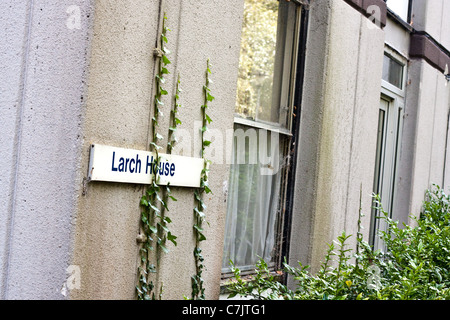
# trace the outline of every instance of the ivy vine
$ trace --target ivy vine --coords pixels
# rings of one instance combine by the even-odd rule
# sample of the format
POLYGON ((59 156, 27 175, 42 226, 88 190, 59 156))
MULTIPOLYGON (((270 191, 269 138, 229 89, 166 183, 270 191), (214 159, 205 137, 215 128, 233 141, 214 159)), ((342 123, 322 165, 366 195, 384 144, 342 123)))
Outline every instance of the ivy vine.
MULTIPOLYGON (((156 154, 152 165, 152 182, 148 187, 141 199, 140 204, 143 209, 141 213, 141 232, 137 240, 142 243, 140 250, 140 263, 138 268, 139 278, 139 282, 136 287, 138 299, 143 300, 155 299, 154 286, 153 282, 150 278, 151 273, 156 273, 156 268, 155 264, 151 262, 151 253, 156 248, 168 254, 169 251, 166 245, 167 239, 177 246, 176 238, 168 228, 168 224, 172 222, 170 218, 163 213, 168 209, 168 197, 176 200, 171 194, 169 186, 164 187, 164 192, 158 184, 159 179, 160 161, 159 150, 162 148, 158 142, 164 138, 158 131, 158 123, 160 115, 162 116, 163 96, 168 95, 168 91, 163 88, 166 80, 164 76, 170 73, 167 66, 171 63, 167 55, 171 52, 164 46, 168 42, 167 33, 170 29, 166 27, 165 23, 167 19, 166 15, 164 14, 162 30, 160 40, 160 48, 155 50, 155 56, 159 57, 158 71, 155 77, 156 89, 154 100, 154 114, 152 118, 152 140, 150 143, 150 150, 156 154)), ((159 294, 161 299, 162 286, 159 294)))
MULTIPOLYGON (((166 27, 167 14, 164 14, 159 48, 154 49, 154 55, 159 58, 158 71, 155 77, 156 91, 154 98, 154 113, 151 119, 152 139, 149 145, 150 149, 155 155, 152 165, 152 181, 141 198, 140 205, 143 209, 141 213, 141 231, 136 240, 141 244, 139 251, 140 260, 138 268, 138 283, 136 287, 137 296, 139 300, 145 300, 156 299, 155 287, 151 275, 157 273, 157 267, 161 251, 165 253, 170 252, 166 244, 167 240, 177 246, 177 236, 173 235, 168 226, 172 221, 167 215, 169 199, 173 201, 178 201, 172 194, 169 184, 164 186, 159 185, 160 158, 159 152, 162 148, 158 143, 164 138, 158 131, 160 118, 163 114, 160 107, 164 106, 163 98, 169 94, 164 87, 166 82, 165 75, 170 74, 168 66, 171 62, 167 56, 171 53, 165 46, 168 41, 167 34, 170 29, 166 27), (153 253, 156 253, 157 265, 153 263, 153 253)), ((200 187, 194 190, 194 222, 193 229, 195 240, 194 256, 196 273, 191 277, 192 287, 192 299, 198 300, 205 299, 204 281, 202 275, 204 268, 204 258, 199 244, 206 239, 203 227, 206 206, 203 199, 204 194, 212 193, 208 183, 208 174, 210 161, 205 158, 205 149, 212 143, 204 138, 207 127, 212 121, 207 113, 208 103, 214 100, 209 86, 212 82, 209 76, 211 72, 211 66, 208 58, 206 72, 206 81, 203 87, 204 103, 201 107, 202 120, 201 137, 202 145, 201 156, 204 160, 204 166, 201 172, 200 187)), ((175 133, 178 125, 183 124, 177 115, 181 106, 180 102, 181 86, 180 75, 178 74, 168 134, 167 153, 171 154, 177 140, 175 133)), ((158 297, 162 298, 163 285, 161 284, 158 297)))
POLYGON ((204 278, 203 280, 202 275, 204 268, 204 259, 200 245, 201 242, 206 240, 206 237, 204 233, 203 224, 206 220, 204 211, 206 208, 203 198, 204 194, 212 193, 210 187, 209 189, 208 176, 210 160, 205 159, 205 148, 211 145, 211 141, 204 139, 204 134, 207 130, 207 125, 213 122, 207 113, 208 103, 214 100, 209 87, 210 83, 212 82, 209 77, 211 73, 211 66, 208 58, 207 62, 206 75, 206 82, 203 87, 204 97, 204 103, 201 107, 202 115, 202 122, 201 135, 202 145, 201 156, 204 160, 204 168, 202 169, 200 181, 200 188, 197 188, 194 192, 195 205, 194 210, 194 221, 195 247, 193 252, 195 260, 196 274, 191 277, 192 289, 192 299, 197 300, 205 300, 204 278))

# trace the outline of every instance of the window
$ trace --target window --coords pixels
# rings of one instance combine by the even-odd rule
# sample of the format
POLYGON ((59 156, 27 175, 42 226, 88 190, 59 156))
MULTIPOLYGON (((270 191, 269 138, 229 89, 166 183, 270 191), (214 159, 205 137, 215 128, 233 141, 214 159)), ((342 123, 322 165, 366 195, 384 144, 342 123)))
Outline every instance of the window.
POLYGON ((271 267, 276 265, 280 250, 283 219, 283 210, 286 180, 286 171, 291 133, 293 102, 294 79, 296 64, 301 7, 291 1, 279 0, 245 0, 235 115, 233 153, 228 184, 227 212, 222 270, 224 274, 229 272, 229 260, 242 270, 252 269, 261 256, 271 267))
POLYGON ((385 54, 384 56, 383 65, 383 70, 382 79, 388 83, 392 84, 393 85, 399 89, 403 89, 403 65, 395 60, 389 56, 385 54))
MULTIPOLYGON (((403 90, 405 77, 404 75, 405 63, 400 62, 401 57, 394 58, 390 54, 385 54, 383 68, 382 93, 380 104, 378 121, 377 142, 374 181, 373 189, 375 194, 380 195, 383 209, 392 216, 395 199, 395 192, 397 164, 399 155, 404 105, 404 92, 403 90)), ((386 226, 384 221, 376 218, 382 214, 373 208, 372 212, 370 242, 376 250, 385 248, 376 234, 380 231, 386 231, 386 226)))
POLYGON ((409 14, 410 0, 387 0, 386 3, 388 8, 391 10, 403 20, 406 22, 409 22, 408 19, 409 14))

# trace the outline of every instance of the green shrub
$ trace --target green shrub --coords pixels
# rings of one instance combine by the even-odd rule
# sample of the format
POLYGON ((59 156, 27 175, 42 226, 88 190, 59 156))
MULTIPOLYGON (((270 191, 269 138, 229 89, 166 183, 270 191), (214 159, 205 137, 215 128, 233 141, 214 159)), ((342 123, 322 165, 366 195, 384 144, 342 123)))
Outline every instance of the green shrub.
POLYGON ((364 241, 358 227, 356 252, 352 254, 346 243, 350 236, 343 232, 334 243, 330 245, 318 272, 314 274, 310 273, 309 266, 303 266, 300 262, 297 268, 284 263, 284 272, 295 279, 295 288, 291 289, 279 282, 277 277, 270 272, 267 263, 261 259, 255 269, 256 273, 251 281, 244 280, 240 275, 240 270, 230 263, 234 276, 228 288, 231 297, 238 295, 255 299, 289 299, 314 300, 318 299, 335 300, 371 300, 376 299, 399 300, 427 300, 450 299, 450 199, 438 185, 427 191, 420 218, 410 217, 416 221, 416 226, 412 227, 408 225, 398 226, 381 207, 379 196, 374 196, 377 207, 387 224, 387 230, 377 235, 384 241, 386 248, 385 253, 379 250, 373 251, 371 246, 364 241))

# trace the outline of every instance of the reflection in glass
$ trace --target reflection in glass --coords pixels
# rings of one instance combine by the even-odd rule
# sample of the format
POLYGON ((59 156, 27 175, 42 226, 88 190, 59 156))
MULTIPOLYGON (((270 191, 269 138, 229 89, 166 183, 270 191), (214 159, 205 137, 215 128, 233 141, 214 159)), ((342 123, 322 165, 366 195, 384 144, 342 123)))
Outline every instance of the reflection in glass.
POLYGON ((383 66, 383 70, 382 79, 401 89, 402 89, 403 85, 402 86, 403 74, 403 65, 386 55, 384 57, 383 66))
POLYGON ((235 111, 237 116, 244 118, 262 122, 266 122, 286 127, 288 119, 291 59, 293 59, 294 33, 296 14, 296 6, 292 3, 283 1, 263 0, 246 0, 244 10, 237 94, 237 99, 235 111))

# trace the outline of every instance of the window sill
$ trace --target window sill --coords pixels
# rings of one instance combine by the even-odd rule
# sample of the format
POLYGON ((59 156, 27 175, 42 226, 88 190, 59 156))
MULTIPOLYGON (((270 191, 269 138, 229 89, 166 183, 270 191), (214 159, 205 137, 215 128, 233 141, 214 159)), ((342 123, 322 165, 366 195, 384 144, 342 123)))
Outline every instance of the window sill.
POLYGON ((398 15, 388 8, 387 11, 387 16, 394 22, 401 26, 402 28, 411 33, 415 30, 414 29, 411 25, 406 22, 398 15))
MULTIPOLYGON (((231 277, 227 277, 229 278, 222 278, 220 282, 220 294, 227 294, 230 292, 228 288, 232 283, 236 281, 231 277)), ((280 282, 283 280, 284 272, 280 271, 270 271, 269 275, 274 277, 276 281, 280 282)), ((241 275, 241 279, 246 283, 250 282, 255 281, 255 274, 253 273, 254 274, 241 275)))

